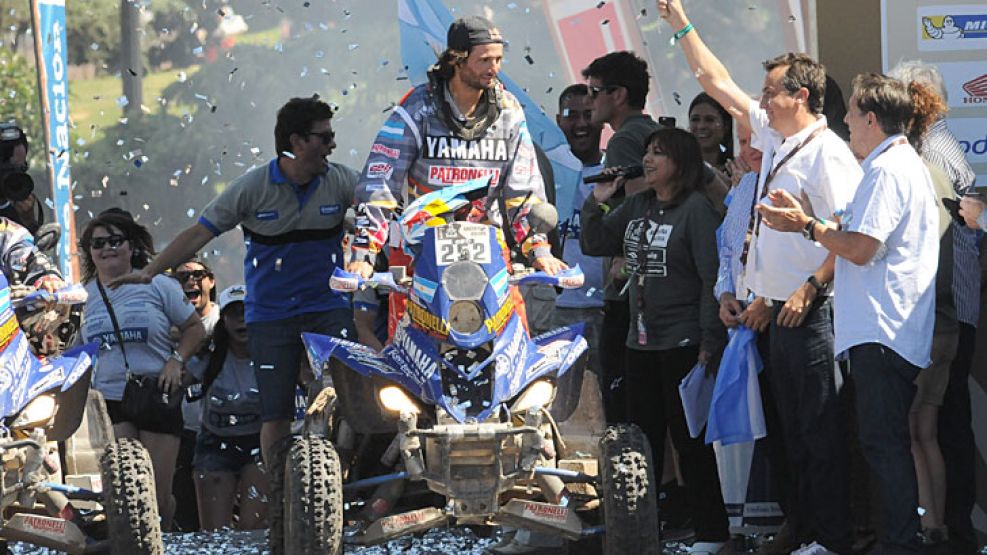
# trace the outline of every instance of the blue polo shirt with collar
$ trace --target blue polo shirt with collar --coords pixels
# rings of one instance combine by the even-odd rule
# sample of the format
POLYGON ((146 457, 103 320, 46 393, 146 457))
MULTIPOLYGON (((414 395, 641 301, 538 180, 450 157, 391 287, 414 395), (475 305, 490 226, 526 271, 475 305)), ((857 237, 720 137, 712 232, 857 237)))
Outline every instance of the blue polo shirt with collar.
POLYGON ((239 225, 243 229, 245 244, 244 274, 249 294, 245 302, 245 318, 248 323, 285 319, 296 315, 350 307, 350 296, 330 291, 328 284, 333 270, 344 265, 342 245, 345 211, 352 203, 354 189, 359 177, 356 171, 335 163, 328 164, 324 172, 305 185, 292 183, 285 177, 276 159, 264 166, 253 168, 233 182, 203 210, 198 222, 217 236, 239 225))

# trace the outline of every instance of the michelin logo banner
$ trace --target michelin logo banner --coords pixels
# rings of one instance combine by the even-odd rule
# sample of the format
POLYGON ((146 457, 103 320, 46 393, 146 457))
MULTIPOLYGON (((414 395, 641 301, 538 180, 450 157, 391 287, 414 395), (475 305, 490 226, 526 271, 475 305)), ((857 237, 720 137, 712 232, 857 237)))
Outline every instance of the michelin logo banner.
POLYGON ((987 4, 975 5, 929 6, 918 8, 918 39, 919 51, 943 51, 987 49, 987 4))

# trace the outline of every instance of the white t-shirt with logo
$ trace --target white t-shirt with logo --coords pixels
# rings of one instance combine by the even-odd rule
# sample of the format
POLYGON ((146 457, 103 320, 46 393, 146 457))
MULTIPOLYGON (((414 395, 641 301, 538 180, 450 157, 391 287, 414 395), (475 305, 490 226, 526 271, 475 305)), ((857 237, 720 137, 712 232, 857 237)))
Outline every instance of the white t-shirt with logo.
MULTIPOLYGON (((180 326, 193 314, 194 308, 186 298, 179 283, 170 277, 157 274, 150 284, 126 284, 115 289, 105 288, 120 327, 131 372, 137 375, 159 375, 175 347, 170 335, 171 326, 180 326)), ((107 400, 118 401, 122 399, 126 378, 124 359, 110 318, 95 279, 86 284, 88 299, 85 305, 82 335, 86 343, 95 342, 103 346, 98 353, 93 380, 93 387, 100 391, 107 400)))
POLYGON ((843 218, 845 230, 864 234, 883 242, 871 262, 859 266, 841 257, 837 257, 834 302, 835 352, 841 356, 851 347, 867 343, 878 343, 892 349, 911 364, 923 368, 929 365, 935 315, 935 284, 939 252, 938 213, 936 197, 930 175, 918 154, 907 144, 891 145, 900 135, 889 138, 876 148, 863 163, 865 174, 843 218))
MULTIPOLYGON (((807 213, 829 220, 849 202, 862 175, 859 164, 845 143, 831 130, 827 129, 816 136, 780 167, 769 185, 768 190, 784 189, 800 200, 807 213)), ((751 241, 744 277, 744 284, 759 296, 777 300, 786 300, 822 265, 829 252, 819 245, 806 240, 799 234, 774 231, 762 223, 758 217, 757 235, 751 241)), ((770 127, 766 112, 753 100, 750 105, 750 121, 752 128, 752 146, 764 152, 756 194, 760 198, 767 175, 817 129, 827 124, 823 115, 813 124, 787 139, 770 127)), ((759 201, 770 205, 768 198, 759 201)))
POLYGON ((564 308, 602 308, 604 304, 603 294, 605 258, 583 255, 579 242, 579 238, 581 230, 580 217, 581 208, 587 196, 591 195, 594 184, 586 184, 584 180, 600 173, 604 167, 602 163, 582 166, 582 182, 574 189, 573 200, 573 216, 561 225, 564 231, 563 240, 563 260, 571 267, 579 264, 584 274, 584 285, 577 289, 564 289, 556 299, 556 306, 564 308))

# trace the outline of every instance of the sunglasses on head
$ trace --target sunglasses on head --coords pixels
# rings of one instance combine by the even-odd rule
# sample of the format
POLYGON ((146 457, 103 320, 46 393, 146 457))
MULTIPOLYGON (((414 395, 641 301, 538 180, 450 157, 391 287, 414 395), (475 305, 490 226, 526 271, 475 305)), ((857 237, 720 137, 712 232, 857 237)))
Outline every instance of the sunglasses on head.
POLYGON ((176 272, 175 276, 178 281, 184 282, 191 278, 197 281, 199 281, 206 277, 211 277, 211 275, 208 271, 199 269, 198 270, 178 272, 176 272))
POLYGON ((117 234, 112 234, 112 235, 101 237, 93 237, 90 244, 90 248, 97 250, 101 249, 108 244, 112 248, 117 248, 127 240, 125 236, 117 234))
POLYGON ((329 145, 334 141, 335 133, 332 131, 325 131, 321 132, 309 132, 308 135, 313 136, 319 137, 324 145, 329 145))

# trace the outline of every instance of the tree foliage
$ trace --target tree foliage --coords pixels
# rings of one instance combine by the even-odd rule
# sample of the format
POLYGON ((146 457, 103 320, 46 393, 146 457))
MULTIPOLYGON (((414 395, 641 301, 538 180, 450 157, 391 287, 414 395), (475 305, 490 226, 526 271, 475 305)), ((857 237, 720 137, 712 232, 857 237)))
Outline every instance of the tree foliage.
POLYGON ((31 146, 29 153, 31 166, 36 169, 43 166, 46 149, 44 145, 42 122, 43 116, 37 91, 37 78, 35 70, 23 57, 5 49, 0 49, 0 101, 0 121, 15 120, 28 136, 31 146))

